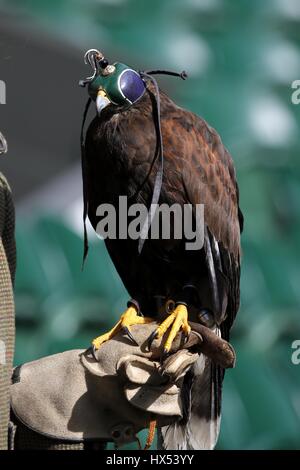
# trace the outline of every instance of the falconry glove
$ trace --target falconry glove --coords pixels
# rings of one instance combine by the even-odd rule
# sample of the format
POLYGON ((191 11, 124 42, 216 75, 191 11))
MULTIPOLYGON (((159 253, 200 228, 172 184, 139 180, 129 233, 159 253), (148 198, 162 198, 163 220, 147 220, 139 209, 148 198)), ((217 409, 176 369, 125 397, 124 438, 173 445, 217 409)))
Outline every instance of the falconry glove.
POLYGON ((24 424, 28 429, 51 439, 75 442, 97 441, 104 442, 113 441, 117 448, 125 443, 137 441, 137 432, 148 427, 150 422, 156 421, 158 427, 165 426, 174 422, 182 417, 181 387, 186 373, 199 357, 203 348, 225 366, 232 366, 234 362, 234 353, 230 345, 204 327, 192 332, 188 341, 182 350, 182 339, 180 334, 174 341, 171 354, 160 363, 163 339, 155 339, 149 352, 147 345, 149 336, 158 325, 154 322, 150 324, 133 326, 131 330, 135 343, 121 332, 105 343, 93 354, 92 350, 73 350, 50 356, 23 365, 15 370, 11 392, 11 404, 15 421, 24 424))

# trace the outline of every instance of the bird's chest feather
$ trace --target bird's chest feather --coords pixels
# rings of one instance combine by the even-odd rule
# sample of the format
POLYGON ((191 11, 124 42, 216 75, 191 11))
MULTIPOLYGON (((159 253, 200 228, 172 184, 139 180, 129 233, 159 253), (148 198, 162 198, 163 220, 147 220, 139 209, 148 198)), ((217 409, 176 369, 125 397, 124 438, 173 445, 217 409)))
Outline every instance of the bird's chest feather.
POLYGON ((151 171, 151 165, 156 149, 156 138, 155 129, 153 123, 137 112, 132 111, 127 113, 122 113, 115 115, 107 122, 99 123, 97 131, 95 135, 93 156, 89 163, 90 169, 90 175, 94 182, 95 192, 100 203, 105 203, 110 202, 115 204, 120 196, 126 196, 132 203, 137 202, 149 202, 151 195, 151 178, 148 178, 151 171))

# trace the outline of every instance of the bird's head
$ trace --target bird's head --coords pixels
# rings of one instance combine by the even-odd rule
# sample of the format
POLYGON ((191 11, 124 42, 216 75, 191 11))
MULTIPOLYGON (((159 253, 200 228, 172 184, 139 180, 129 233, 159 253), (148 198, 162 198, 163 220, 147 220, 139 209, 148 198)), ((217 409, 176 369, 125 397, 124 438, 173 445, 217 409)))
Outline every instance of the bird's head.
POLYGON ((144 81, 139 73, 123 63, 119 63, 109 64, 108 60, 97 50, 93 49, 88 51, 85 56, 85 62, 90 64, 94 72, 93 76, 89 77, 85 80, 79 83, 83 86, 88 85, 88 92, 92 100, 95 101, 98 115, 100 115, 104 108, 109 106, 118 109, 128 106, 138 101, 144 94, 146 87, 144 81))

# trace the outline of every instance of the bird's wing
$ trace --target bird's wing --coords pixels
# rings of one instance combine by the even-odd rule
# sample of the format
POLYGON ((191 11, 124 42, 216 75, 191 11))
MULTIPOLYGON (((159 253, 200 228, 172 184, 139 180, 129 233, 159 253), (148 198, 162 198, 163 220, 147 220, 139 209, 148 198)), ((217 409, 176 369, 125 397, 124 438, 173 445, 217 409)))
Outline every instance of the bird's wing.
POLYGON ((239 207, 239 194, 233 161, 216 131, 209 126, 204 120, 192 113, 175 106, 171 107, 167 98, 167 117, 163 122, 163 135, 167 144, 166 148, 165 181, 164 194, 165 199, 176 189, 176 199, 191 204, 194 209, 197 204, 204 204, 204 248, 211 285, 216 306, 217 322, 221 323, 226 315, 228 332, 231 327, 239 306, 240 254, 241 256, 240 235, 243 224, 243 217, 239 207), (228 297, 225 304, 223 297, 228 297))
MULTIPOLYGON (((198 116, 179 108, 173 110, 163 126, 169 143, 174 139, 172 147, 184 149, 179 158, 174 155, 173 162, 174 171, 170 170, 166 184, 178 186, 179 174, 181 179, 181 186, 185 193, 185 201, 194 205, 204 203, 204 213, 205 231, 204 246, 206 261, 215 308, 216 318, 219 325, 216 332, 229 341, 229 333, 239 307, 240 292, 239 288, 240 276, 240 234, 243 228, 243 215, 239 208, 239 194, 233 162, 216 131, 198 116)), ((214 447, 218 438, 221 410, 222 388, 224 369, 213 363, 202 354, 196 364, 185 378, 182 393, 183 407, 185 411, 183 419, 175 424, 161 429, 161 447, 167 449, 210 449, 214 447)))
POLYGON ((216 131, 212 128, 202 119, 192 113, 177 107, 168 116, 163 125, 169 149, 173 149, 173 156, 167 155, 165 183, 170 186, 174 183, 178 189, 185 192, 185 200, 193 205, 204 204, 204 218, 207 226, 217 242, 221 242, 225 249, 232 253, 237 261, 240 254, 240 223, 242 223, 242 216, 239 210, 239 195, 234 167, 232 159, 216 131), (170 165, 168 170, 168 161, 170 165))

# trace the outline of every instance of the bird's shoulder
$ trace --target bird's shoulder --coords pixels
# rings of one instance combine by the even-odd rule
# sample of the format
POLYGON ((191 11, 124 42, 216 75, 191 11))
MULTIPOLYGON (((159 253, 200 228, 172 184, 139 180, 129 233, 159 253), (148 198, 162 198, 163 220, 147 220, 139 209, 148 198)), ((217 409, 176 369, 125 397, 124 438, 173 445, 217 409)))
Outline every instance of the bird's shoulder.
POLYGON ((169 187, 183 188, 186 202, 193 204, 204 204, 205 218, 207 225, 218 241, 222 241, 225 247, 238 256, 240 243, 239 200, 239 193, 233 159, 225 146, 216 130, 212 127, 201 117, 175 104, 166 96, 163 100, 162 110, 164 118, 163 125, 163 132, 166 158, 169 169, 166 176, 166 182, 169 187))

